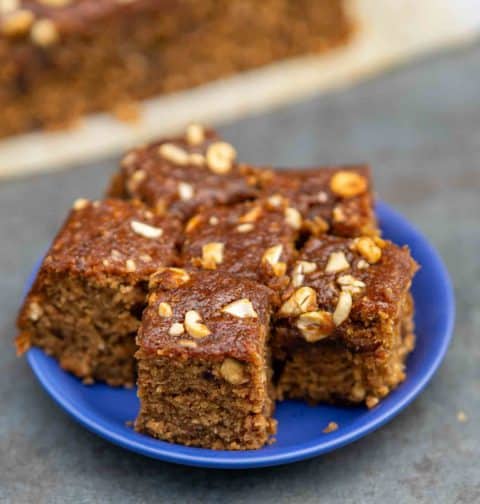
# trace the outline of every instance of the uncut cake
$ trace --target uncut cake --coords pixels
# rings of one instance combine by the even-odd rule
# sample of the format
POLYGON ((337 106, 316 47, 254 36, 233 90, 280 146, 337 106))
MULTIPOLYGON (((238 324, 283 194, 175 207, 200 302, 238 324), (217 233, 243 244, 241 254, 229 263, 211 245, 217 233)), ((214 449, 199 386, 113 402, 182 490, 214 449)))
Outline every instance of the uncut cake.
POLYGON ((255 449, 273 441, 277 423, 273 418, 274 402, 286 399, 358 405, 364 404, 371 409, 406 378, 405 361, 415 344, 411 282, 418 267, 408 249, 381 238, 373 208, 373 185, 368 166, 334 166, 282 171, 239 163, 235 148, 212 131, 194 123, 180 136, 161 140, 128 152, 107 190, 108 198, 100 202, 77 201, 43 262, 19 315, 17 345, 19 354, 36 345, 55 357, 61 366, 87 382, 98 381, 127 386, 137 382, 140 410, 134 426, 138 431, 166 441, 215 449, 255 449))

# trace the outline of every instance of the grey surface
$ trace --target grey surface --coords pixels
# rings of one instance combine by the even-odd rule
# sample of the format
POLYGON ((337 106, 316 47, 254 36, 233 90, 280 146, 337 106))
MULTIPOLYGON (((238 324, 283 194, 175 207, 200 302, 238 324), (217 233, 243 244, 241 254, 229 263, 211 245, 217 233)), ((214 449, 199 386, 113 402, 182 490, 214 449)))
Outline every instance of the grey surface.
POLYGON ((288 466, 252 471, 230 472, 186 468, 150 460, 115 447, 87 432, 61 411, 39 387, 25 361, 16 359, 11 345, 15 313, 20 301, 22 286, 32 266, 49 242, 73 199, 78 196, 98 197, 115 165, 114 160, 57 174, 3 183, 0 187, 0 327, 3 349, 0 355, 1 380, 0 449, 0 502, 194 502, 198 500, 223 503, 248 502, 331 502, 346 503, 399 502, 471 503, 480 501, 480 363, 480 260, 480 195, 480 46, 428 59, 351 89, 316 98, 258 117, 253 117, 221 128, 222 133, 239 147, 242 158, 254 162, 269 162, 288 165, 367 160, 375 167, 378 192, 387 201, 402 211, 429 236, 446 260, 456 287, 458 309, 455 336, 444 364, 426 391, 403 413, 379 431, 358 442, 326 456, 288 466), (457 411, 464 410, 470 419, 465 424, 456 420, 457 411))

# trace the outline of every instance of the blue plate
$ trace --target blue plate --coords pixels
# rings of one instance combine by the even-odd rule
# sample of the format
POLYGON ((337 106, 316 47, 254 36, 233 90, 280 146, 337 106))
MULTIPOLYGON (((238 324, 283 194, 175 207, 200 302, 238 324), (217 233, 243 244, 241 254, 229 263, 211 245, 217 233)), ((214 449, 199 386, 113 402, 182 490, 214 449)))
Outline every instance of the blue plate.
POLYGON ((254 451, 216 451, 170 444, 134 432, 127 423, 135 418, 139 406, 135 391, 101 385, 87 386, 57 365, 56 361, 37 349, 31 349, 28 353, 28 360, 39 381, 60 406, 89 430, 122 447, 150 457, 181 464, 214 468, 240 469, 284 464, 316 456, 333 450, 356 440, 378 428, 393 418, 419 394, 429 381, 439 366, 446 352, 452 332, 454 317, 454 299, 449 276, 437 252, 419 232, 409 224, 407 220, 383 203, 378 203, 377 211, 384 236, 398 244, 408 244, 415 259, 422 266, 413 283, 413 293, 416 305, 417 346, 408 360, 408 377, 402 385, 372 410, 361 407, 352 408, 323 405, 312 408, 301 402, 288 401, 279 403, 275 414, 279 424, 276 444, 254 451), (326 434, 321 432, 330 421, 335 421, 339 426, 339 430, 326 434))

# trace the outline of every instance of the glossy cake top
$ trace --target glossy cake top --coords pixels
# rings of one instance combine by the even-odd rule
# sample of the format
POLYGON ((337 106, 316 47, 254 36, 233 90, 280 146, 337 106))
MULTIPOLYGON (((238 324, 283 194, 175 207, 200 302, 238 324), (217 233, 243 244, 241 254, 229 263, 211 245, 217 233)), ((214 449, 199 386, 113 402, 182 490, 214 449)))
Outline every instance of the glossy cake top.
POLYGON ((306 169, 286 170, 269 170, 259 173, 259 177, 262 197, 280 194, 289 199, 289 204, 299 210, 306 220, 311 232, 315 235, 319 235, 326 231, 342 236, 359 236, 363 234, 374 234, 376 230, 376 223, 372 208, 373 201, 371 173, 370 167, 366 165, 356 166, 337 166, 306 169))
POLYGON ((201 208, 219 204, 230 204, 253 198, 256 194, 256 180, 251 169, 247 166, 237 164, 236 159, 237 153, 233 146, 221 140, 213 130, 206 129, 199 125, 193 124, 187 128, 185 135, 159 141, 131 151, 122 160, 120 177, 117 187, 112 188, 111 193, 119 196, 136 198, 155 208, 160 212, 168 212, 185 220, 201 208))
POLYGON ((216 269, 267 283, 279 279, 286 274, 289 265, 296 255, 295 241, 298 237, 302 222, 300 214, 294 209, 287 206, 284 200, 280 200, 248 202, 231 206, 212 207, 194 216, 188 221, 185 230, 185 240, 183 248, 184 258, 188 264, 204 269, 216 269))
POLYGON ((228 357, 258 364, 262 362, 264 357, 264 345, 269 333, 269 324, 273 294, 271 290, 255 282, 215 271, 188 271, 184 269, 167 268, 152 277, 148 305, 144 312, 142 323, 137 339, 137 343, 142 351, 159 355, 183 354, 222 359, 228 357))
POLYGON ((146 278, 160 267, 176 261, 176 244, 179 236, 180 224, 172 218, 166 219, 158 216, 139 203, 111 199, 97 202, 79 199, 74 204, 69 216, 54 241, 44 261, 42 269, 57 272, 76 272, 87 276, 124 275, 133 278, 146 278))

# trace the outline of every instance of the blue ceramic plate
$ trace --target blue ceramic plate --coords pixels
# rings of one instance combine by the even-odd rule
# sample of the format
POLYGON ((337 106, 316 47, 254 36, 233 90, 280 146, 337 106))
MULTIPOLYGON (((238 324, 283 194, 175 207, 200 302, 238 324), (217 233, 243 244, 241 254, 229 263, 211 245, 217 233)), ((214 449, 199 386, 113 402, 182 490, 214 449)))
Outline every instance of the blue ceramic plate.
POLYGON ((39 381, 58 404, 85 427, 119 446, 150 457, 181 464, 214 468, 249 468, 284 464, 316 456, 328 452, 352 442, 373 431, 392 419, 420 393, 432 377, 445 355, 452 332, 454 317, 454 302, 452 289, 448 274, 438 254, 425 238, 400 215, 383 203, 378 203, 377 211, 384 236, 398 244, 408 244, 414 257, 422 267, 412 284, 416 307, 417 345, 408 362, 408 378, 402 385, 371 411, 361 407, 350 408, 323 405, 312 408, 301 402, 288 401, 279 403, 275 415, 279 423, 277 441, 273 445, 254 451, 216 451, 170 444, 134 432, 126 423, 135 418, 139 406, 135 391, 101 385, 87 386, 70 374, 63 371, 54 360, 36 348, 28 351, 28 360, 39 381), (335 421, 339 426, 339 430, 326 434, 321 432, 330 421, 335 421))

